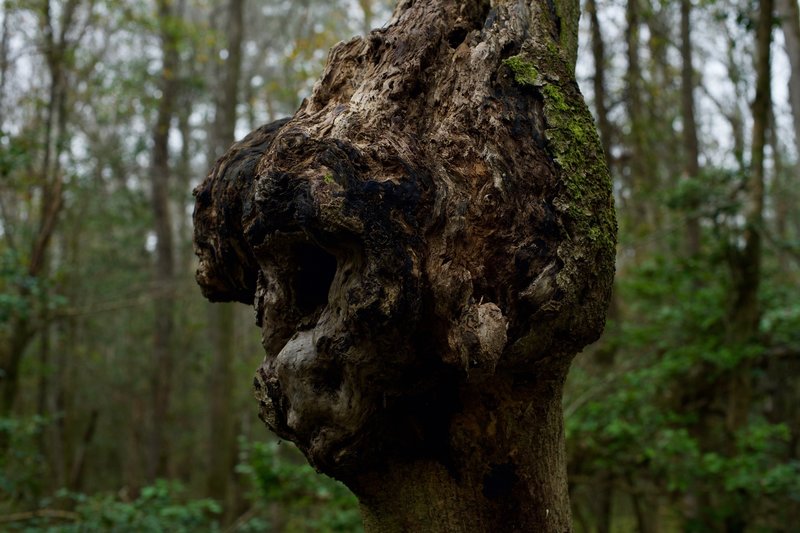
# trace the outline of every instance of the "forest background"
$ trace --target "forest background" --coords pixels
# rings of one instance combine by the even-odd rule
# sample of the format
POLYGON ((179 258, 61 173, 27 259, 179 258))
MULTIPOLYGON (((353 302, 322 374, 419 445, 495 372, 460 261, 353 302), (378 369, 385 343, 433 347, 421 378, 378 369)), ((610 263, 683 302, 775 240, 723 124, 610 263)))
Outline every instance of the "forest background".
MULTIPOLYGON (((263 353, 252 313, 243 306, 207 304, 195 284, 191 234, 192 188, 233 140, 264 123, 292 114, 321 71, 329 46, 388 21, 391 7, 383 0, 224 0, 1 0, 0 18, 0 531, 360 531, 356 500, 340 485, 313 472, 290 444, 277 442, 258 419, 250 384, 263 353)), ((791 531, 800 521, 800 17, 796 0, 584 0, 578 72, 580 86, 592 106, 614 181, 620 228, 616 287, 605 336, 576 359, 564 400, 575 528, 579 531, 791 531)))

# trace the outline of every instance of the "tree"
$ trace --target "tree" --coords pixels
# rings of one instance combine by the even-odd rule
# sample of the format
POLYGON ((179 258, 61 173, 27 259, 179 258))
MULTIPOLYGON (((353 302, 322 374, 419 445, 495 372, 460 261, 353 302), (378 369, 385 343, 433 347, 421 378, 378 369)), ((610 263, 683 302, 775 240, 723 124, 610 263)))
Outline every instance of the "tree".
POLYGON ((785 41, 785 46, 791 67, 791 71, 789 83, 789 96, 792 112, 794 129, 795 143, 798 152, 800 156, 800 11, 797 0, 776 0, 776 9, 780 16, 781 26, 785 41))
POLYGON ((572 356, 602 331, 614 270, 615 225, 610 183, 597 134, 574 79, 579 3, 501 2, 440 0, 428 2, 401 1, 387 27, 334 47, 321 80, 293 117, 259 128, 230 149, 196 190, 195 245, 200 261, 197 278, 207 299, 254 303, 267 355, 254 380, 262 418, 280 437, 294 441, 315 468, 343 481, 359 497, 367 530, 561 531, 570 530, 560 395, 572 356))
POLYGON ((160 83, 161 96, 159 101, 154 129, 151 168, 152 203, 156 241, 155 277, 158 293, 154 299, 155 309, 154 335, 153 340, 152 397, 147 474, 149 482, 167 474, 168 456, 165 428, 170 412, 170 401, 174 368, 172 339, 174 330, 175 295, 173 286, 175 270, 172 218, 170 211, 169 186, 171 171, 169 160, 169 136, 171 123, 174 117, 176 102, 180 88, 180 81, 177 75, 179 64, 178 38, 176 20, 182 10, 182 3, 174 4, 172 0, 157 0, 157 20, 163 53, 160 83))
MULTIPOLYGON (((224 503, 228 500, 228 481, 233 472, 236 461, 234 425, 232 365, 234 360, 235 310, 231 304, 216 306, 212 324, 214 345, 213 366, 209 391, 210 432, 209 463, 207 483, 209 495, 224 503)), ((230 0, 227 5, 225 34, 227 38, 227 58, 217 68, 220 85, 216 92, 214 121, 211 133, 211 161, 227 150, 234 141, 241 72, 242 45, 244 29, 244 0, 230 0)))
MULTIPOLYGON (((21 157, 30 167, 24 170, 34 177, 29 186, 41 196, 41 200, 30 204, 25 210, 39 211, 33 223, 36 227, 27 242, 14 242, 19 237, 12 234, 16 223, 28 218, 22 214, 16 222, 0 199, 0 223, 12 253, 27 257, 21 269, 25 283, 19 283, 15 297, 23 301, 36 300, 35 292, 48 278, 48 254, 64 202, 64 174, 61 164, 61 157, 66 147, 66 130, 69 112, 68 99, 68 77, 77 43, 73 34, 83 4, 76 0, 71 0, 55 13, 49 1, 41 3, 30 9, 36 20, 47 79, 47 95, 44 99, 44 105, 30 134, 35 140, 14 139, 21 145, 15 149, 25 154, 30 150, 33 154, 21 157)), ((20 365, 29 345, 42 325, 37 321, 32 308, 26 305, 10 314, 7 328, 0 329, 0 417, 9 416, 13 410, 20 379, 20 365)), ((8 67, 8 38, 4 30, 2 41, 2 86, 5 86, 8 67)), ((3 21, 7 28, 11 10, 4 4, 3 21)), ((13 165, 5 164, 0 175, 5 181, 13 165)), ((5 447, 0 438, 0 449, 5 447)))
MULTIPOLYGON (((685 153, 685 171, 686 179, 696 182, 699 172, 699 144, 696 127, 694 93, 696 85, 694 81, 693 51, 691 39, 691 0, 681 0, 681 20, 680 24, 681 44, 681 95, 683 130, 683 141, 685 153)), ((693 212, 689 215, 687 222, 686 236, 688 253, 690 257, 696 257, 700 250, 700 230, 698 218, 696 214, 697 204, 690 205, 693 212)))

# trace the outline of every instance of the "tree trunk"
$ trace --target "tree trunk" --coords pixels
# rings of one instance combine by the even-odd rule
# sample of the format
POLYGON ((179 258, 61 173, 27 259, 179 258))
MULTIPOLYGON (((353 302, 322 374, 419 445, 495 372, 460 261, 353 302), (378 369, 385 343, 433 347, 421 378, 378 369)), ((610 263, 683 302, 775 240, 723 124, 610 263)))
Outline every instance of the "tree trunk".
POLYGON ((373 8, 374 0, 358 0, 359 7, 360 7, 363 15, 362 22, 362 31, 364 35, 368 34, 372 28, 373 8))
MULTIPOLYGON (((49 2, 44 2, 37 13, 40 22, 44 47, 43 51, 49 79, 49 92, 45 116, 41 166, 38 170, 37 185, 41 191, 41 198, 38 228, 33 232, 28 259, 27 273, 30 278, 38 281, 47 265, 47 254, 63 205, 63 180, 60 158, 64 148, 67 119, 67 91, 66 68, 72 44, 66 39, 72 28, 77 2, 73 0, 66 3, 60 13, 59 22, 60 31, 56 33, 49 2)), ((19 370, 25 351, 37 332, 34 324, 28 316, 14 314, 10 321, 10 326, 0 339, 0 418, 8 416, 12 412, 19 384, 19 370)), ((22 297, 29 298, 33 296, 29 286, 20 290, 22 297)), ((0 452, 6 443, 0 442, 0 452)))
POLYGON ((611 169, 612 156, 611 152, 612 134, 611 124, 608 117, 607 96, 606 92, 605 71, 606 66, 605 45, 599 19, 596 0, 588 0, 586 9, 590 17, 591 37, 591 46, 594 63, 593 87, 598 129, 608 167, 611 169))
MULTIPOLYGON (((731 267, 733 282, 733 296, 728 315, 728 341, 734 344, 745 343, 754 339, 757 334, 761 315, 758 300, 761 277, 763 216, 765 181, 765 168, 764 159, 771 104, 771 62, 770 51, 772 36, 773 0, 765 0, 760 3, 760 9, 756 33, 756 92, 752 107, 753 117, 753 129, 750 176, 747 185, 747 198, 745 204, 745 224, 742 249, 734 248, 731 267)), ((727 390, 726 426, 732 436, 746 423, 750 413, 752 397, 752 360, 745 360, 734 369, 726 382, 727 390)), ((731 447, 735 441, 730 437, 731 447)), ((729 245, 735 247, 737 243, 729 245)))
POLYGON ((781 22, 781 28, 784 35, 785 47, 790 62, 789 97, 792 111, 795 139, 795 146, 799 158, 800 156, 800 14, 797 0, 776 0, 776 6, 781 22))
MULTIPOLYGON (((685 164, 684 172, 686 180, 697 181, 699 172, 699 147, 695 114, 694 94, 695 84, 693 62, 693 50, 691 40, 691 0, 681 0, 681 55, 682 59, 681 86, 683 130, 683 137, 685 164)), ((686 233, 687 249, 689 257, 695 257, 699 254, 701 244, 700 225, 697 211, 699 207, 693 200, 688 206, 688 215, 686 223, 686 233)))
POLYGON ((158 21, 161 34, 162 50, 161 92, 153 135, 152 161, 151 168, 152 204, 156 239, 155 278, 157 290, 154 300, 155 312, 153 347, 153 364, 151 382, 152 398, 148 453, 147 480, 167 476, 168 454, 165 432, 170 412, 170 402, 173 372, 172 341, 174 326, 174 266, 172 224, 170 212, 169 181, 171 171, 169 161, 169 135, 179 88, 177 73, 179 64, 178 43, 174 18, 178 10, 174 9, 171 0, 158 0, 158 21))
POLYGON ((367 531, 570 531, 561 401, 563 383, 573 355, 601 333, 611 289, 616 231, 610 182, 594 124, 574 81, 578 2, 401 1, 387 27, 334 47, 321 80, 293 118, 261 127, 229 150, 195 192, 195 248, 200 260, 197 279, 209 300, 254 303, 267 355, 254 380, 262 418, 280 437, 295 442, 315 468, 345 482, 359 496, 367 531))
POLYGON ((729 315, 729 336, 733 342, 748 340, 756 334, 760 317, 758 298, 761 274, 761 258, 765 180, 764 158, 771 105, 771 63, 770 54, 773 5, 772 0, 761 1, 756 38, 756 92, 752 107, 753 119, 753 130, 751 154, 750 176, 747 185, 747 197, 745 205, 745 225, 743 237, 743 247, 735 252, 732 267, 734 285, 733 301, 729 315))
POLYGON ((449 439, 452 443, 460 442, 458 455, 448 453, 448 460, 458 464, 449 464, 439 458, 392 461, 384 467, 358 476, 350 485, 360 500, 365 529, 370 532, 430 531, 435 532, 522 531, 571 531, 571 518, 568 498, 560 394, 562 369, 555 370, 558 378, 525 383, 513 376, 495 375, 493 379, 461 390, 462 410, 451 419, 449 439))
POLYGON ((627 62, 626 83, 627 90, 625 95, 630 126, 630 164, 628 180, 633 218, 629 223, 633 235, 641 239, 654 230, 654 224, 652 218, 652 209, 648 204, 647 198, 652 197, 652 173, 647 162, 649 151, 645 129, 646 125, 645 110, 643 99, 644 90, 640 54, 641 43, 640 34, 641 27, 640 0, 631 0, 626 3, 626 19, 627 25, 625 34, 627 62))
MULTIPOLYGON (((229 481, 233 475, 236 459, 236 441, 234 433, 233 384, 232 365, 235 357, 234 344, 235 331, 234 308, 232 304, 223 304, 215 308, 212 314, 212 334, 213 358, 209 400, 211 446, 209 450, 209 465, 207 483, 210 496, 219 501, 228 509, 229 481)), ((217 79, 222 81, 216 94, 215 116, 211 134, 211 162, 224 153, 234 141, 241 70, 242 47, 244 28, 244 0, 229 0, 227 12, 227 26, 224 31, 227 38, 228 57, 219 67, 217 79)))

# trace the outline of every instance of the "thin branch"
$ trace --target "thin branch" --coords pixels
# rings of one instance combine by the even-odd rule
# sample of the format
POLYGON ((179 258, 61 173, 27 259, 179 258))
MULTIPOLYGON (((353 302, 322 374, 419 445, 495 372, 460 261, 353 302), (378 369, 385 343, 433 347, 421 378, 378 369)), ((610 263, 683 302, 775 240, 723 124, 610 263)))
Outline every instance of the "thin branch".
POLYGON ((77 521, 81 518, 78 513, 54 509, 40 509, 35 511, 15 513, 3 516, 0 516, 0 523, 6 523, 24 521, 36 518, 47 518, 71 521, 77 521))

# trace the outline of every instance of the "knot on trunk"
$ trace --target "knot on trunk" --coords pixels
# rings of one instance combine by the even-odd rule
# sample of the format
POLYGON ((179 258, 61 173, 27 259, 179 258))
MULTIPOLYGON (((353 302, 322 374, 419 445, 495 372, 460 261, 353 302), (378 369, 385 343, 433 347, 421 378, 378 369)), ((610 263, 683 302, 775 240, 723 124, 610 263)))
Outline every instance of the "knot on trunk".
POLYGON ((345 480, 394 456, 420 457, 444 454, 451 444, 450 420, 464 406, 460 395, 501 375, 536 375, 544 361, 564 373, 574 352, 600 335, 613 272, 614 224, 610 190, 595 132, 557 122, 566 108, 583 124, 592 122, 564 60, 545 45, 553 36, 539 29, 540 45, 525 31, 520 17, 535 17, 518 2, 489 9, 488 2, 417 2, 399 7, 391 26, 334 48, 321 81, 293 118, 262 127, 228 150, 196 191, 195 244, 200 263, 196 279, 211 300, 234 300, 254 304, 266 354, 254 382, 263 420, 281 437, 294 441, 317 468, 345 480), (548 63, 550 75, 528 84, 515 69, 521 57, 548 63), (575 131, 567 153, 562 132, 575 131))

